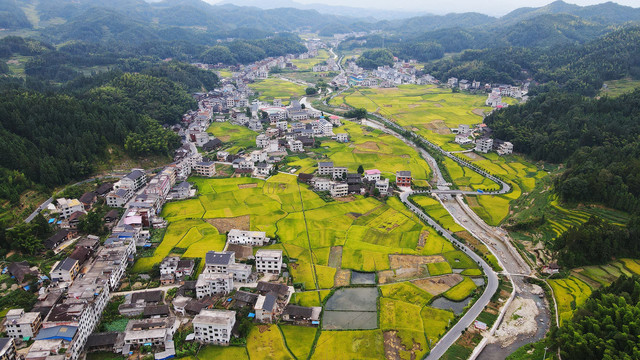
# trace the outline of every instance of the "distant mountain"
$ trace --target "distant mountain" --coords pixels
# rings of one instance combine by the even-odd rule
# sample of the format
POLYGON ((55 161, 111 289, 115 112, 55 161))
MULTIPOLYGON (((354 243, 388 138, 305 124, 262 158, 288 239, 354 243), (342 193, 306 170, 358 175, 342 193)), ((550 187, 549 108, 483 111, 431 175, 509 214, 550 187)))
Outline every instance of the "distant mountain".
POLYGON ((566 3, 559 0, 545 6, 537 8, 521 8, 513 11, 499 19, 505 24, 518 22, 532 18, 544 14, 565 14, 577 16, 587 20, 609 25, 620 24, 632 21, 640 21, 640 8, 635 8, 621 5, 611 2, 588 6, 580 6, 566 3))
POLYGON ((361 8, 345 6, 335 6, 317 3, 309 4, 304 4, 291 0, 225 0, 220 4, 233 4, 239 6, 248 6, 257 7, 263 9, 290 8, 309 10, 315 10, 324 14, 343 16, 361 19, 365 19, 369 21, 384 20, 393 20, 414 17, 421 14, 423 12, 398 11, 382 9, 361 8))
POLYGON ((16 0, 2 0, 0 3, 0 28, 10 29, 25 28, 31 27, 31 24, 23 11, 16 0))

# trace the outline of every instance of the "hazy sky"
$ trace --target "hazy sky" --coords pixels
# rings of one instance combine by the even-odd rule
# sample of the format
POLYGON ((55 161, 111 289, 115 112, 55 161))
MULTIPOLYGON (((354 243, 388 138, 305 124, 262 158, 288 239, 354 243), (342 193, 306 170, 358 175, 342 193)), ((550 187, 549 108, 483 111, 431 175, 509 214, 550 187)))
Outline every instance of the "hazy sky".
MULTIPOLYGON (((357 7, 387 9, 408 10, 416 10, 439 14, 454 12, 478 12, 496 16, 500 16, 520 7, 536 7, 543 6, 553 1, 551 0, 395 0, 391 1, 387 0, 293 0, 302 3, 322 3, 332 5, 340 5, 357 7)), ((566 0, 564 2, 581 5, 591 5, 606 2, 605 0, 566 0)), ((615 0, 614 2, 624 5, 635 7, 640 7, 640 0, 615 0)), ((208 0, 211 2, 218 2, 215 0, 208 0)))

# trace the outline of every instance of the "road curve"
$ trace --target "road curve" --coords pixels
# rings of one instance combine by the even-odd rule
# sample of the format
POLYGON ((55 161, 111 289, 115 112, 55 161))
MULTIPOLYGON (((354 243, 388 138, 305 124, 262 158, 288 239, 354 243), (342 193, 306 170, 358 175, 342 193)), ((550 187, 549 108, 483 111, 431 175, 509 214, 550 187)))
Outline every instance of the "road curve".
POLYGON ((468 328, 484 309, 487 305, 498 288, 499 281, 496 274, 490 266, 479 256, 465 245, 459 241, 447 230, 427 215, 420 209, 407 200, 413 193, 411 190, 400 194, 401 201, 412 211, 428 224, 439 232, 448 240, 457 246, 462 251, 473 260, 480 265, 487 277, 487 283, 484 292, 479 298, 454 326, 441 338, 431 350, 426 359, 431 360, 439 359, 460 336, 465 329, 468 328))

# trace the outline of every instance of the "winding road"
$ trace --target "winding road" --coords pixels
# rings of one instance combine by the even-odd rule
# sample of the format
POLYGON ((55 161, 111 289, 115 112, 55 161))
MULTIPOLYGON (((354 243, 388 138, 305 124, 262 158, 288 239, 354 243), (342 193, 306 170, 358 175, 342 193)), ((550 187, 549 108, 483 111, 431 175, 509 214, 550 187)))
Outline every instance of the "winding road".
MULTIPOLYGON (((408 131, 394 122, 379 114, 370 114, 377 120, 363 119, 363 125, 375 127, 396 137, 419 151, 431 168, 436 188, 428 191, 405 191, 400 194, 401 201, 413 212, 449 240, 480 265, 487 277, 487 284, 483 293, 463 316, 438 342, 431 350, 426 359, 431 360, 439 359, 455 342, 466 328, 468 328, 487 305, 498 287, 498 278, 496 272, 481 258, 464 244, 460 242, 447 230, 409 201, 410 196, 419 193, 430 193, 436 196, 458 224, 487 246, 497 259, 505 274, 512 282, 516 295, 525 298, 534 298, 529 285, 523 278, 532 276, 532 270, 512 244, 508 234, 505 230, 487 225, 463 200, 463 195, 497 195, 509 193, 512 189, 510 184, 452 153, 448 152, 414 132, 408 132, 410 139, 402 135, 408 131), (469 168, 500 185, 500 189, 492 192, 476 192, 450 189, 435 158, 423 146, 453 160, 461 166, 469 168)), ((487 347, 494 351, 480 351, 479 359, 499 359, 505 357, 513 350, 509 347, 498 350, 499 344, 492 344, 487 347)), ((547 331, 549 321, 544 322, 545 316, 548 321, 549 314, 545 304, 537 299, 537 303, 543 314, 538 320, 538 330, 534 338, 542 338, 547 331)), ((531 341, 533 337, 526 339, 518 338, 518 346, 531 341)), ((338 95, 350 87, 333 94, 331 98, 338 95)), ((325 97, 324 105, 328 105, 325 97)), ((505 306, 502 311, 507 311, 505 306)))

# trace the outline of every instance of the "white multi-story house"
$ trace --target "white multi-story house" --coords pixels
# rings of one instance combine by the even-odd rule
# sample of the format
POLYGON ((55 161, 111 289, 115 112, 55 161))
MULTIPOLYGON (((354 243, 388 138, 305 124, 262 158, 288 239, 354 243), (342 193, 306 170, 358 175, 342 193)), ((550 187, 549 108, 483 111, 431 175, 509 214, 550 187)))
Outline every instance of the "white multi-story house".
POLYGON ((380 170, 376 169, 371 169, 369 170, 365 170, 364 174, 364 178, 369 181, 375 181, 380 180, 381 176, 381 174, 380 170))
POLYGON ((349 141, 349 137, 348 133, 340 133, 336 135, 336 139, 338 142, 342 142, 345 143, 349 141))
POLYGON ((228 232, 227 239, 228 243, 233 244, 244 245, 259 246, 263 246, 270 241, 265 232, 255 231, 246 231, 235 229, 233 229, 228 232))
POLYGON ((304 151, 304 147, 302 142, 299 140, 291 140, 288 142, 290 150, 293 152, 302 152, 304 151))
POLYGON ((71 283, 76 277, 80 269, 78 260, 67 257, 63 260, 56 263, 52 269, 50 273, 51 280, 54 282, 66 282, 71 283))
POLYGON ((457 144, 464 145, 472 143, 474 141, 472 141, 467 133, 463 134, 460 134, 456 135, 455 140, 454 140, 457 144))
POLYGON ((271 323, 274 319, 277 306, 277 297, 272 294, 273 293, 269 293, 264 296, 263 295, 259 295, 255 305, 254 306, 254 312, 256 316, 256 320, 260 322, 267 323, 271 323))
POLYGON ((116 185, 116 187, 122 187, 131 189, 134 191, 136 191, 143 187, 147 182, 147 176, 143 169, 133 169, 130 173, 123 177, 119 182, 119 186, 116 185))
POLYGON ((261 249, 256 252, 255 257, 256 271, 262 273, 272 273, 279 274, 281 270, 282 266, 282 250, 269 250, 261 249))
POLYGON ((178 261, 179 263, 180 259, 177 255, 172 257, 168 257, 164 258, 160 265, 160 274, 162 275, 166 275, 175 274, 178 266, 178 261))
POLYGON ((493 144, 493 139, 486 137, 488 138, 481 138, 476 140, 476 144, 475 151, 483 153, 487 153, 492 150, 493 144))
POLYGON ((330 191, 332 182, 330 180, 320 178, 322 179, 317 179, 314 183, 314 190, 317 191, 330 191))
POLYGON ((202 161, 204 162, 198 162, 193 169, 200 176, 207 177, 211 177, 215 176, 216 172, 215 167, 215 162, 211 161, 205 161, 207 162, 202 161))
POLYGON ((500 144, 497 150, 497 153, 502 156, 510 154, 514 153, 513 152, 513 144, 510 142, 504 142, 500 144))
POLYGON ((333 170, 332 177, 335 179, 342 179, 348 173, 348 169, 345 167, 334 167, 333 170))
POLYGON ((333 170, 334 166, 333 162, 319 162, 318 165, 318 175, 333 175, 333 170))
POLYGON ((5 317, 5 331, 9 337, 16 339, 25 339, 34 337, 37 333, 42 323, 42 319, 39 312, 24 312, 24 309, 13 309, 8 311, 5 317))
POLYGON ((228 273, 228 269, 229 265, 235 263, 235 252, 222 252, 208 251, 205 256, 205 267, 203 271, 205 273, 228 273))
POLYGON ((233 275, 228 273, 203 273, 198 276, 196 284, 196 295, 198 299, 208 296, 226 294, 234 289, 234 282, 233 275))
POLYGON ((256 151, 252 151, 250 155, 251 157, 251 161, 255 163, 260 162, 266 162, 268 155, 266 151, 260 150, 254 150, 256 151))
POLYGON ((60 212, 60 217, 64 219, 68 218, 72 214, 77 211, 81 212, 85 212, 84 206, 78 199, 73 199, 59 198, 58 200, 57 198, 58 208, 60 212))
POLYGON ((260 148, 265 148, 265 147, 269 146, 269 141, 270 141, 269 137, 264 134, 259 134, 256 138, 256 146, 260 148))
POLYGON ((240 282, 244 283, 249 281, 253 272, 252 271, 252 266, 248 264, 238 263, 233 263, 228 266, 228 273, 232 275, 234 281, 240 282))
POLYGON ((333 183, 331 187, 330 192, 332 197, 343 197, 348 195, 348 184, 346 183, 333 183))
POLYGON ((376 179, 375 187, 379 192, 382 196, 386 196, 388 194, 389 184, 389 179, 378 179, 377 181, 376 179))
POLYGON ((195 316, 192 322, 193 324, 195 339, 203 343, 219 345, 228 345, 232 334, 232 330, 236 321, 236 315, 235 311, 223 310, 216 310, 202 309, 199 314, 195 316))
POLYGON ((131 198, 133 197, 134 193, 132 189, 128 188, 119 188, 109 193, 106 197, 106 201, 108 206, 113 207, 124 207, 131 198))

